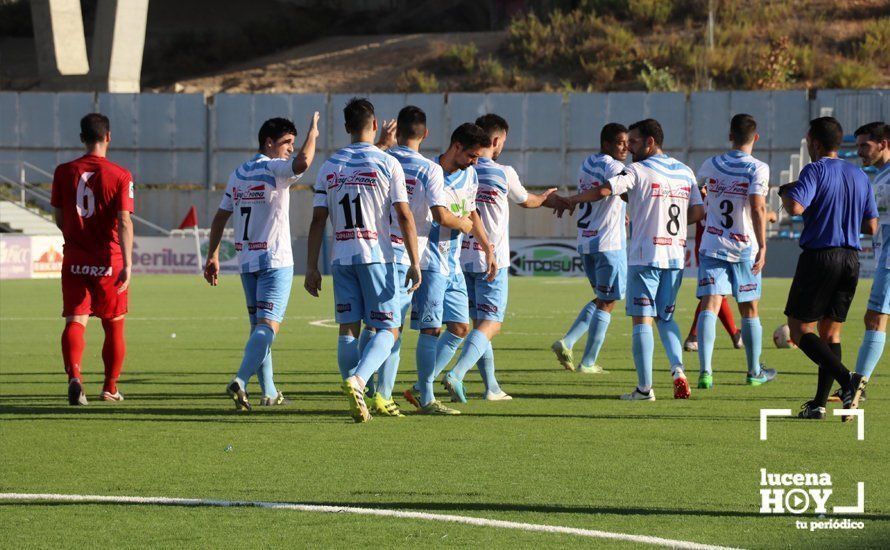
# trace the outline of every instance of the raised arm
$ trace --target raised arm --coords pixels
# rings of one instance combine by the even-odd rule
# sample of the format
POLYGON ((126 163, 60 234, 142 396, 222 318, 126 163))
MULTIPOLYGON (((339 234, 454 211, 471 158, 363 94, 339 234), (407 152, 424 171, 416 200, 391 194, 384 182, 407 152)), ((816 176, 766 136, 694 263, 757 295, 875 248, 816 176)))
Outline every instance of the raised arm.
POLYGON ((316 145, 316 141, 319 135, 318 126, 319 114, 316 110, 311 118, 309 127, 303 144, 299 152, 294 158, 292 164, 292 169, 294 174, 301 174, 307 171, 314 159, 316 145))

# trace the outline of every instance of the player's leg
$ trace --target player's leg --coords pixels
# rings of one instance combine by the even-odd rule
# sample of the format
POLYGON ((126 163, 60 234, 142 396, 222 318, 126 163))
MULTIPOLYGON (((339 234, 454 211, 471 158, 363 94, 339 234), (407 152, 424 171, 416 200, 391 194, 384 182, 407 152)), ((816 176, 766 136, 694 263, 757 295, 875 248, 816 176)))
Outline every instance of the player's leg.
POLYGON ((435 378, 437 378, 448 365, 458 349, 470 332, 469 301, 466 279, 463 273, 458 273, 449 276, 445 292, 443 308, 443 321, 448 329, 440 335, 437 347, 435 378))
POLYGON ((734 347, 737 349, 741 349, 744 345, 741 330, 737 328, 733 315, 732 310, 727 299, 724 296, 724 300, 722 301, 718 315, 726 331, 730 336, 734 347))
POLYGON ((690 327, 690 330, 684 343, 684 351, 693 352, 698 352, 698 344, 697 340, 698 336, 697 327, 702 307, 701 301, 699 301, 695 309, 693 320, 690 327))
MULTIPOLYGON (((273 339, 280 330, 280 324, 284 318, 289 300, 293 277, 293 269, 289 267, 271 270, 257 281, 257 307, 254 314, 257 323, 269 324, 274 330, 273 339)), ((262 396, 260 403, 265 406, 276 405, 283 405, 289 403, 278 389, 274 381, 273 355, 270 342, 270 347, 264 357, 257 372, 257 377, 261 388, 262 396)))
POLYGON ((687 399, 690 395, 689 385, 685 375, 682 356, 682 339, 679 327, 674 318, 677 296, 682 282, 683 268, 661 270, 659 284, 656 297, 657 315, 655 319, 660 339, 665 350, 670 364, 673 381, 675 399, 687 399))
POLYGON ((335 320, 339 325, 337 352, 338 369, 342 379, 346 380, 359 361, 358 339, 361 326, 362 313, 364 305, 360 285, 353 266, 335 265, 332 268, 335 308, 335 320))
MULTIPOLYGON (((587 303, 581 310, 569 330, 563 337, 552 344, 551 348, 561 366, 565 369, 571 371, 575 371, 575 366, 572 351, 573 346, 583 335, 589 332, 590 324, 593 319, 597 306, 594 299, 587 303)), ((581 254, 582 265, 593 290, 596 290, 596 262, 593 254, 581 254)))
POLYGON ((590 323, 584 354, 577 370, 585 374, 602 373, 603 369, 595 363, 605 340, 615 302, 624 298, 627 275, 626 256, 625 251, 619 250, 593 254, 595 261, 595 277, 596 309, 590 323))
POLYGON ((438 339, 442 324, 443 306, 446 282, 444 275, 435 271, 423 270, 421 284, 412 297, 411 328, 419 331, 416 354, 417 381, 412 388, 405 391, 403 395, 410 403, 419 409, 434 400, 434 389, 436 354, 438 339))
MULTIPOLYGON (((499 273, 494 283, 489 283, 483 279, 481 295, 482 309, 486 318, 502 323, 505 317, 509 292, 509 284, 508 269, 504 269, 503 274, 499 273)), ((476 364, 479 369, 486 390, 484 398, 489 401, 513 400, 511 396, 505 393, 500 387, 495 374, 495 364, 492 344, 490 340, 488 345, 476 364)), ((478 316, 476 310, 470 307, 471 315, 474 319, 474 328, 479 326, 480 321, 475 320, 478 316)))
POLYGON ((65 325, 61 337, 61 346, 63 362, 68 381, 68 397, 69 405, 87 405, 88 401, 84 393, 81 370, 82 360, 85 347, 85 331, 92 308, 91 294, 88 287, 89 282, 85 276, 72 274, 69 266, 63 264, 61 279, 63 302, 63 310, 62 315, 65 319, 65 325))
POLYGON ((652 386, 652 365, 654 349, 654 337, 652 325, 653 319, 656 315, 655 299, 658 287, 659 278, 658 269, 643 266, 629 266, 628 273, 626 313, 633 319, 632 346, 633 359, 638 378, 637 387, 629 393, 619 396, 624 400, 655 400, 655 395, 652 386))
POLYGON ((704 389, 710 389, 713 385, 713 376, 712 359, 716 336, 716 325, 721 304, 725 303, 724 295, 731 292, 729 266, 728 262, 706 256, 701 258, 698 269, 698 284, 696 295, 700 300, 700 311, 697 324, 697 344, 700 370, 697 387, 704 389))
POLYGON ((128 310, 128 291, 121 292, 117 283, 121 266, 112 266, 112 273, 110 277, 99 277, 91 287, 93 313, 101 319, 105 335, 102 352, 104 368, 104 381, 103 388, 100 398, 106 401, 122 401, 123 397, 117 389, 117 382, 121 374, 126 353, 125 333, 125 316, 128 310))
POLYGON ((350 377, 356 377, 363 390, 367 381, 371 375, 377 372, 389 356, 398 336, 401 323, 401 299, 395 263, 377 263, 355 266, 360 280, 364 304, 363 318, 366 324, 377 330, 363 351, 356 367, 350 373, 350 377))
MULTIPOLYGON (((411 296, 408 292, 404 282, 407 275, 407 266, 400 264, 396 264, 397 287, 399 292, 401 325, 398 336, 387 358, 376 375, 372 376, 372 380, 376 379, 373 395, 374 410, 378 413, 385 416, 403 417, 399 406, 392 397, 392 393, 396 381, 400 360, 400 352, 403 339, 405 324, 408 318, 408 312, 411 302, 411 296)), ((366 388, 371 396, 370 382, 366 388)))
POLYGON ((732 292, 739 306, 739 311, 742 318, 742 336, 745 352, 747 369, 746 384, 756 386, 772 381, 776 375, 776 370, 767 368, 762 365, 760 360, 762 351, 762 326, 759 316, 759 302, 761 295, 762 281, 760 272, 756 276, 753 272, 753 261, 745 261, 732 264, 732 292))
MULTIPOLYGON (((366 347, 376 333, 375 329, 365 324, 362 328, 358 340, 358 347, 359 357, 362 355, 366 347)), ((377 385, 376 383, 377 373, 374 373, 366 383, 365 387, 367 395, 372 396, 376 393, 377 385)))
POLYGON ((888 314, 890 314, 890 269, 887 265, 887 261, 882 255, 875 275, 864 319, 865 327, 865 333, 858 352, 856 367, 856 372, 861 375, 864 382, 868 382, 883 352, 886 339, 886 330, 888 314))

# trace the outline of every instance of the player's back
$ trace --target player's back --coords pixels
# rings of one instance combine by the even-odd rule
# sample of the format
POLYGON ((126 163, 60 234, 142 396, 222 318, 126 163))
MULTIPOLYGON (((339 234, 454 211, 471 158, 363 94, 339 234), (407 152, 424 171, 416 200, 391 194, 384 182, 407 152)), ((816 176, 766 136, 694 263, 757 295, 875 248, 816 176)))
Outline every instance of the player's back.
POLYGON ((70 162, 59 165, 54 174, 51 204, 62 211, 65 261, 81 263, 114 261, 122 258, 118 230, 118 215, 120 211, 133 211, 134 185, 129 171, 103 157, 88 154, 70 162))
MULTIPOLYGON (((528 192, 521 183, 515 169, 510 166, 500 164, 490 158, 480 157, 475 168, 478 178, 478 187, 475 199, 476 209, 490 242, 494 247, 498 268, 507 267, 509 263, 509 200, 520 203, 528 199, 528 192)), ((472 235, 468 235, 462 244, 461 261, 464 271, 473 272, 484 272, 487 268, 485 251, 472 235)))
POLYGON ((765 196, 768 192, 769 178, 769 169, 767 165, 750 155, 739 150, 733 150, 726 153, 711 157, 704 161, 698 173, 698 179, 707 187, 705 229, 700 248, 700 254, 730 261, 747 261, 753 259, 758 250, 752 219, 749 199, 751 195, 765 196))
MULTIPOLYGON (((611 196, 599 201, 582 203, 576 214, 576 223, 578 230, 577 244, 579 253, 584 254, 620 250, 625 247, 626 239, 624 217, 625 205, 619 196, 611 196)), ((579 169, 578 180, 578 191, 581 193, 600 186, 625 168, 624 164, 607 154, 596 153, 584 160, 579 169)))
POLYGON ((690 204, 701 204, 701 199, 692 170, 678 160, 663 154, 659 154, 632 164, 626 170, 634 177, 635 185, 628 190, 628 204, 633 230, 628 251, 628 261, 630 265, 645 265, 662 268, 680 268, 684 267, 687 226, 687 210, 690 204))
POLYGON ((315 188, 316 194, 315 206, 325 205, 328 209, 333 231, 332 264, 337 265, 347 265, 389 262, 395 261, 391 238, 391 209, 393 202, 407 201, 403 169, 395 158, 369 143, 354 143, 335 152, 326 162, 319 173, 315 188))
MULTIPOLYGON (((386 151, 397 160, 403 169, 410 209, 414 218, 418 242, 418 251, 423 257, 433 220, 430 208, 430 195, 441 192, 443 178, 441 166, 410 148, 398 145, 386 151), (431 190, 431 185, 436 188, 431 190)), ((409 265, 410 261, 406 254, 401 230, 397 217, 393 212, 391 227, 391 239, 393 243, 396 262, 409 265)), ((434 203, 440 202, 434 199, 434 203)))

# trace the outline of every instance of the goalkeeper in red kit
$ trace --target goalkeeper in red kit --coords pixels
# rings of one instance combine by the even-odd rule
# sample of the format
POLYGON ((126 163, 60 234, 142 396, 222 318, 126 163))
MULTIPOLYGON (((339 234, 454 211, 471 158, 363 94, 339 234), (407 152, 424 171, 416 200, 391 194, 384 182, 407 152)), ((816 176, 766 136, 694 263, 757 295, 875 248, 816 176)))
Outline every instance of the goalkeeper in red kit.
POLYGON ((57 167, 54 175, 51 200, 56 223, 64 236, 64 254, 61 277, 63 304, 62 316, 67 320, 61 339, 63 361, 69 382, 68 397, 70 405, 87 405, 81 374, 81 362, 85 345, 84 333, 90 315, 101 319, 105 337, 102 353, 105 371, 104 383, 100 398, 107 401, 122 401, 123 397, 116 387, 125 356, 124 319, 128 309, 128 290, 131 279, 133 240, 133 228, 130 215, 133 210, 134 189, 133 178, 129 171, 105 159, 111 136, 109 119, 100 113, 91 113, 81 119, 81 139, 87 151, 84 156, 57 167))

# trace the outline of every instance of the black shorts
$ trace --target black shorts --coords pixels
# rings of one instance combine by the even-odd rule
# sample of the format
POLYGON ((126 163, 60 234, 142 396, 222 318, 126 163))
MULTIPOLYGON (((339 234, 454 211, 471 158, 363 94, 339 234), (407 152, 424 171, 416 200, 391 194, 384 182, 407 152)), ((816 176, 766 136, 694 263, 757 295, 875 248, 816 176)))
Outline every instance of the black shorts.
POLYGON ((859 276, 859 252, 853 249, 836 247, 816 250, 804 250, 800 255, 784 312, 786 316, 811 324, 825 318, 844 323, 855 293, 859 276))

